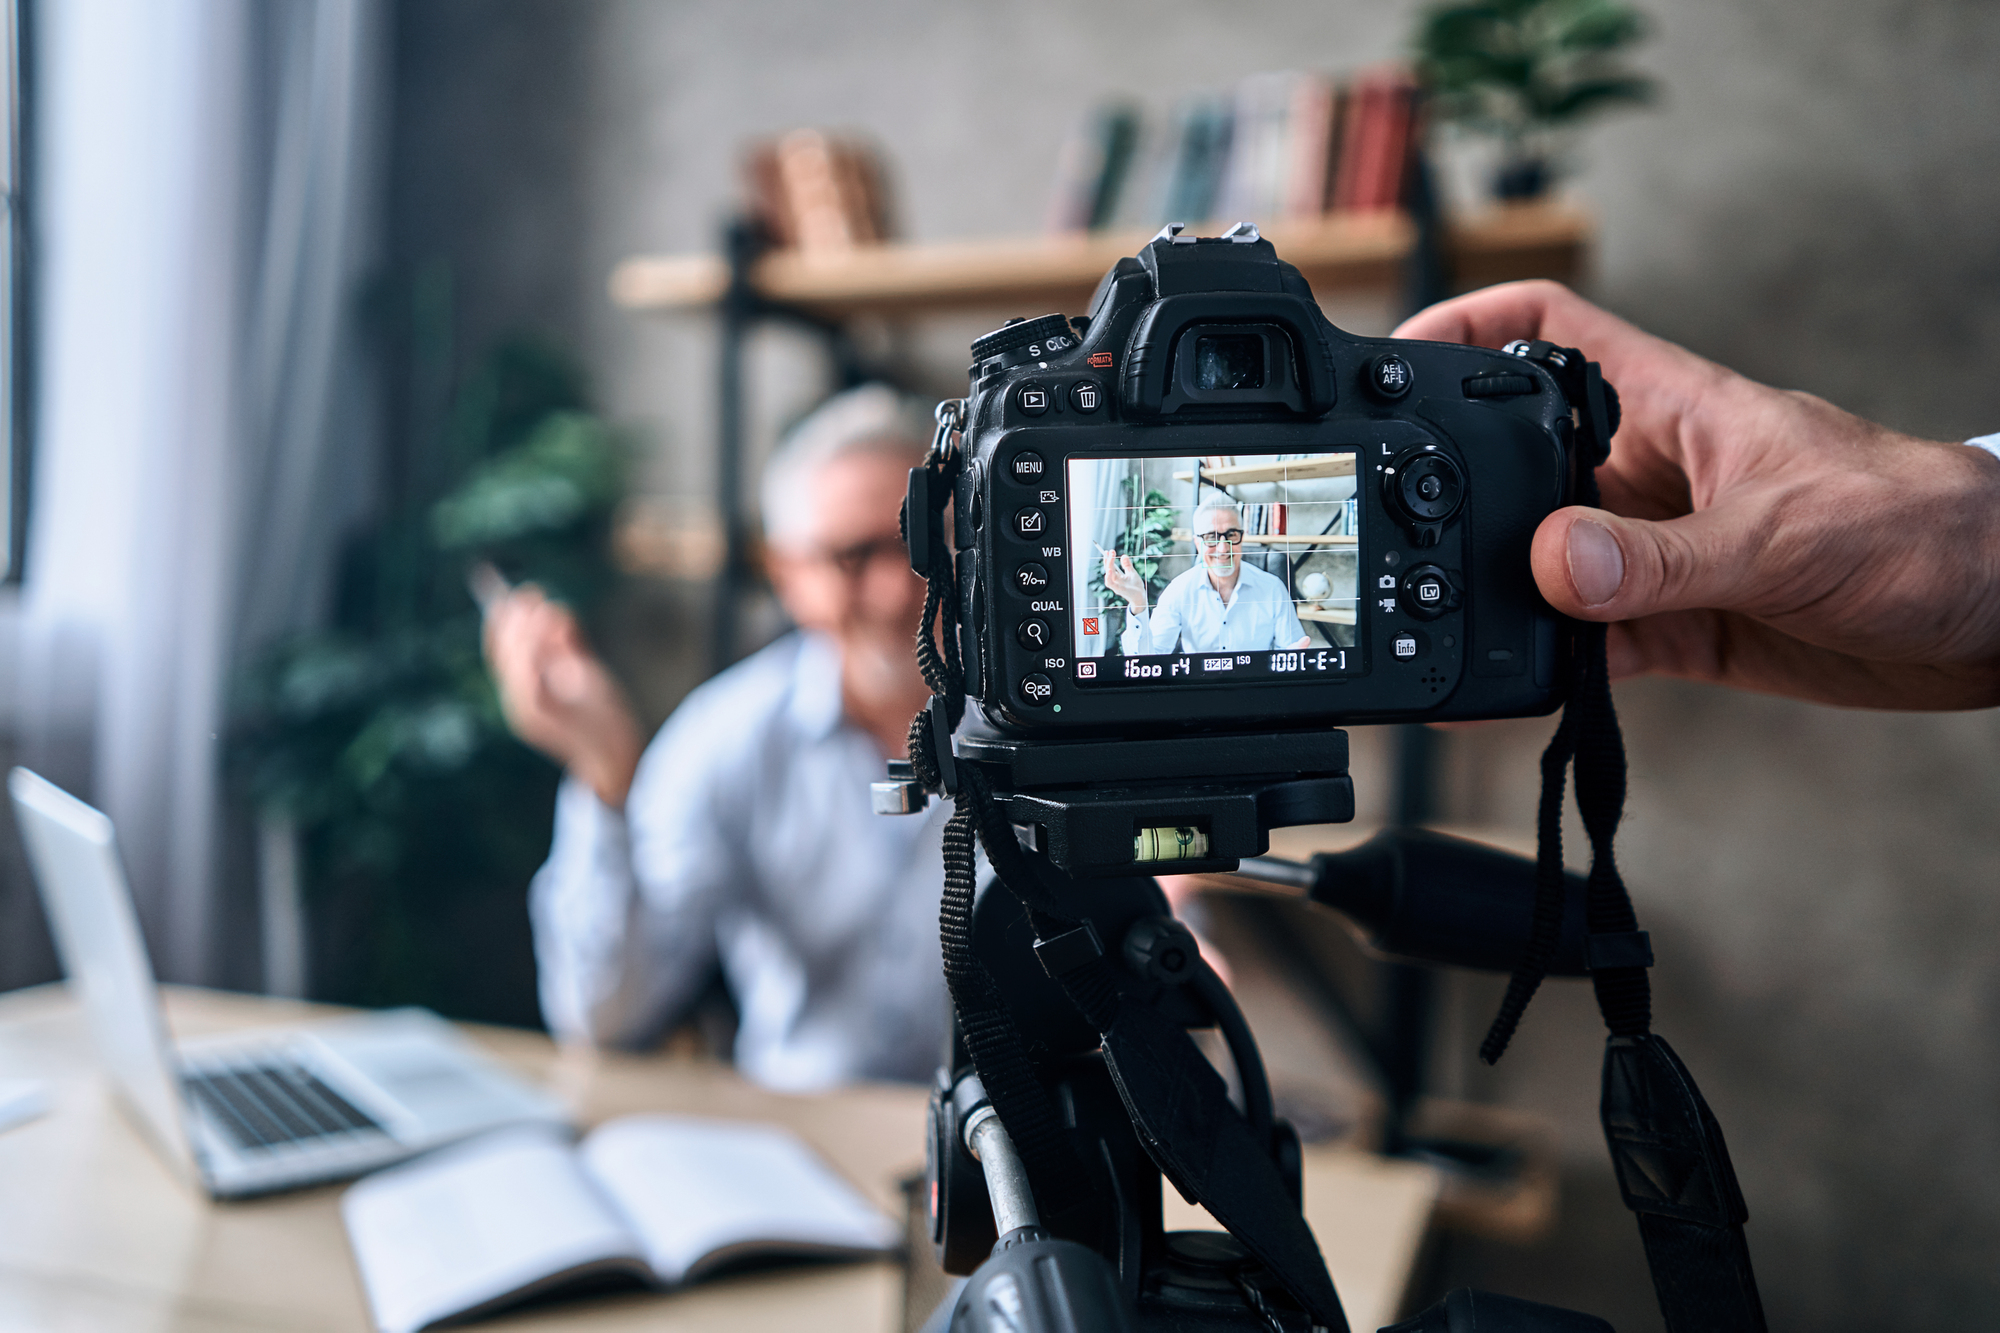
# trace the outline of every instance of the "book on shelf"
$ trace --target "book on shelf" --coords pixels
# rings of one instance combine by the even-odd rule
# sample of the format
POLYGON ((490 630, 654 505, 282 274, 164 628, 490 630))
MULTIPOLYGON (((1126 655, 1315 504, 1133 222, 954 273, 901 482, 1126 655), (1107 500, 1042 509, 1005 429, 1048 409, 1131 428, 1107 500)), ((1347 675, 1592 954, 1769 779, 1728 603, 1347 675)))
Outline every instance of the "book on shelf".
POLYGON ((816 129, 803 129, 751 145, 743 157, 743 173, 749 208, 774 246, 822 253, 839 252, 888 240, 893 233, 884 170, 879 152, 865 141, 816 129))
POLYGON ((368 1177, 345 1192, 340 1209, 379 1333, 406 1333, 495 1311, 537 1296, 620 1281, 669 1289, 739 1263, 776 1257, 855 1258, 890 1254, 900 1242, 900 1229, 790 1133, 774 1126, 645 1113, 612 1119, 574 1143, 552 1126, 499 1131, 368 1177))
MULTIPOLYGON (((1244 79, 1228 95, 1194 94, 1177 103, 1148 156, 1150 223, 1308 222, 1333 213, 1369 213, 1401 207, 1421 132, 1419 88, 1402 67, 1381 66, 1344 80, 1323 73, 1294 71, 1257 74, 1244 79)), ((1085 199, 1102 200, 1104 188, 1070 163, 1111 163, 1106 153, 1067 148, 1052 220, 1064 219, 1063 229, 1080 229, 1085 199)), ((1090 226, 1108 225, 1115 209, 1093 211, 1090 226)), ((1117 161, 1117 172, 1126 172, 1129 154, 1117 161)))
POLYGON ((1099 229, 1113 224, 1137 146, 1140 120, 1137 111, 1128 105, 1112 104, 1095 108, 1065 142, 1058 159, 1057 176, 1046 224, 1048 232, 1062 234, 1099 229))

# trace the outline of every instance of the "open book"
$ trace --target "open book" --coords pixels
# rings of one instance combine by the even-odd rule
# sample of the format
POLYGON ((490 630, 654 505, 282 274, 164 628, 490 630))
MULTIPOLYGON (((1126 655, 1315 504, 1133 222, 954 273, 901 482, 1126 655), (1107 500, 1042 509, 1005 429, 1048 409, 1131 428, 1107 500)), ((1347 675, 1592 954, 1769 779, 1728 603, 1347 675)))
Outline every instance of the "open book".
POLYGON ((341 1209, 377 1325, 383 1333, 412 1333, 442 1320, 486 1312, 559 1286, 622 1273, 662 1287, 680 1284, 738 1259, 763 1256, 866 1256, 892 1250, 900 1230, 791 1134, 773 1126, 659 1115, 634 1115, 611 1120, 572 1146, 556 1128, 536 1127, 501 1131, 369 1177, 346 1191, 341 1209))

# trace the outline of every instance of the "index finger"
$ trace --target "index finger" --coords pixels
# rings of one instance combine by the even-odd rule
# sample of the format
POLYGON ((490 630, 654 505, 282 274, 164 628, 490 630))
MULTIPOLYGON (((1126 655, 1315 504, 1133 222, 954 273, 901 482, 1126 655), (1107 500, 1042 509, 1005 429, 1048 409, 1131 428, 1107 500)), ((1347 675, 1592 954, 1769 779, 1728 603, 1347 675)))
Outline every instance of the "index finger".
POLYGON ((1561 284, 1546 280, 1532 280, 1497 285, 1445 301, 1414 314, 1394 331, 1394 337, 1498 347, 1516 339, 1543 339, 1567 346, 1595 347, 1619 339, 1631 326, 1586 301, 1561 284))

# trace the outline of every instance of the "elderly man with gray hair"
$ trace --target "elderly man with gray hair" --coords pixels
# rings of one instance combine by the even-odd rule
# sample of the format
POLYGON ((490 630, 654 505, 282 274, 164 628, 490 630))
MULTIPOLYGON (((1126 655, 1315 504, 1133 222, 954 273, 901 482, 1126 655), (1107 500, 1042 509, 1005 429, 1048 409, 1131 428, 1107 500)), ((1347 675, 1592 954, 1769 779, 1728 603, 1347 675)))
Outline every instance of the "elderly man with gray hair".
POLYGON ((771 582, 798 629, 693 691, 644 751, 631 708, 566 611, 531 589, 514 593, 489 613, 486 650, 515 732, 565 766, 552 849, 530 892, 544 1016, 559 1037, 622 1047, 648 1045, 684 1014, 718 967, 740 1012, 735 1061, 763 1084, 800 1090, 863 1078, 926 1079, 938 1060, 948 1021, 937 934, 943 804, 921 819, 872 817, 867 784, 904 751, 908 722, 929 696, 912 654, 925 586, 910 570, 897 523, 908 468, 921 457, 928 430, 922 413, 879 384, 836 396, 793 432, 767 465, 762 495, 771 582))
POLYGON ((1192 537, 1196 558, 1194 566, 1169 582, 1149 615, 1147 583, 1129 558, 1103 554, 1105 586, 1128 602, 1128 623, 1120 638, 1120 649, 1128 656, 1180 652, 1249 651, 1304 648, 1312 643, 1298 617, 1289 589, 1279 579, 1241 560, 1243 534, 1240 510, 1230 501, 1211 499, 1196 509, 1192 517, 1192 537))

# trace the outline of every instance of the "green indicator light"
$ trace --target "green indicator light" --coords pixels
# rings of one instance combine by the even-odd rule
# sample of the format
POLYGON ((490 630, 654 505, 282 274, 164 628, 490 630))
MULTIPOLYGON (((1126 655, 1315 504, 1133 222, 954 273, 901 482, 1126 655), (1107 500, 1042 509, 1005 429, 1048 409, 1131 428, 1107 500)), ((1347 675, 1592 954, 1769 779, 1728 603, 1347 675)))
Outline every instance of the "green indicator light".
POLYGON ((1053 706, 1053 711, 1058 713, 1063 710, 1061 704, 1057 704, 1053 706))

